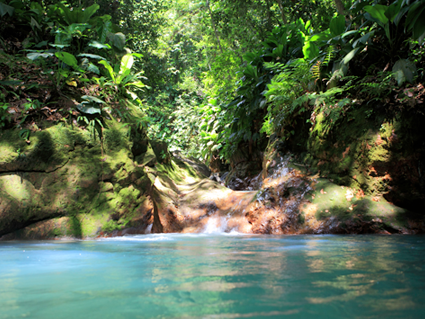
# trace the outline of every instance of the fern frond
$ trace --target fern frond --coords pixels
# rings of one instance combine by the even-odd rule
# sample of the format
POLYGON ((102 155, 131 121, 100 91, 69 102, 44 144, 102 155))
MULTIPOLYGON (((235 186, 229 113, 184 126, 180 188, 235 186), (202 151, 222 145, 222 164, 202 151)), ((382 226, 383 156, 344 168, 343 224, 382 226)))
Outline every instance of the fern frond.
POLYGON ((313 75, 316 79, 320 79, 320 68, 322 63, 319 59, 313 66, 311 69, 311 71, 313 75))
POLYGON ((323 61, 323 66, 327 66, 334 57, 335 55, 334 47, 333 46, 329 46, 326 51, 327 51, 323 61))

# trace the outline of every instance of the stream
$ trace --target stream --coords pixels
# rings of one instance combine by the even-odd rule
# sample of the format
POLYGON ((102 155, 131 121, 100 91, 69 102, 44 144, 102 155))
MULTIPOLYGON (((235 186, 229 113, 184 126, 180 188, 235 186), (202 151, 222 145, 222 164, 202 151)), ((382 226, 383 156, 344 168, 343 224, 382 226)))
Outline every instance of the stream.
POLYGON ((105 238, 96 240, 16 241, 0 242, 0 318, 66 319, 71 318, 278 318, 286 317, 299 318, 421 318, 425 312, 425 236, 399 236, 353 235, 345 236, 323 235, 284 236, 244 235, 236 232, 222 233, 219 224, 210 223, 201 234, 155 234, 105 238))

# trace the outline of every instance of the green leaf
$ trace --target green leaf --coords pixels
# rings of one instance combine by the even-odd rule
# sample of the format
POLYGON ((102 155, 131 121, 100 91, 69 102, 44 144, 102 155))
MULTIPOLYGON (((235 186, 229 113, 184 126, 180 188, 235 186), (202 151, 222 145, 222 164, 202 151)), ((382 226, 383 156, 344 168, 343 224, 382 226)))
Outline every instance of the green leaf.
POLYGON ((84 53, 82 53, 77 55, 79 57, 86 57, 99 60, 105 60, 107 59, 99 55, 84 53))
POLYGON ((410 82, 408 83, 413 83, 413 78, 417 71, 415 64, 407 59, 399 59, 394 65, 392 70, 394 73, 394 77, 397 81, 399 86, 403 84, 406 81, 410 82))
POLYGON ((57 58, 66 64, 76 69, 79 69, 78 63, 76 57, 73 55, 67 52, 56 52, 55 55, 57 58))
POLYGON ((45 58, 47 58, 53 56, 53 53, 42 53, 35 52, 27 54, 27 58, 32 59, 30 60, 35 60, 40 57, 45 58))
POLYGON ((97 31, 98 37, 101 43, 103 43, 107 40, 107 36, 109 32, 112 32, 112 27, 111 16, 107 15, 103 15, 105 16, 99 17, 97 31))
POLYGON ((82 15, 81 16, 81 21, 79 22, 86 23, 90 20, 91 16, 101 7, 97 4, 93 4, 93 5, 89 7, 84 10, 82 15))
POLYGON ((62 49, 66 47, 68 47, 71 45, 67 44, 53 44, 49 43, 49 47, 50 46, 57 48, 62 49))
POLYGON ((118 50, 122 51, 124 48, 126 40, 126 38, 124 34, 120 32, 114 34, 109 32, 108 35, 109 40, 112 42, 113 46, 117 48, 118 50))
POLYGON ((135 86, 139 88, 144 88, 146 86, 143 82, 139 81, 135 82, 133 82, 125 84, 125 86, 135 86))
POLYGON ((87 101, 93 102, 101 104, 105 104, 106 103, 102 100, 98 98, 97 97, 84 95, 84 96, 80 97, 83 99, 87 101))
POLYGON ((23 81, 13 80, 7 80, 5 81, 0 81, 0 85, 4 85, 13 86, 19 85, 24 83, 23 81))
POLYGON ((351 59, 353 58, 360 48, 356 48, 354 49, 347 54, 343 59, 343 61, 342 59, 343 64, 348 64, 351 59))
POLYGON ((390 24, 389 23, 385 24, 385 28, 384 26, 385 33, 387 37, 391 44, 391 42, 392 42, 390 30, 390 24))
POLYGON ((360 32, 357 30, 351 30, 347 32, 346 32, 341 35, 341 38, 344 38, 353 34, 357 34, 360 32))
POLYGON ((76 106, 77 109, 82 112, 88 114, 101 114, 101 109, 98 107, 88 103, 89 102, 82 102, 76 106))
POLYGON ((99 49, 111 49, 111 46, 108 44, 103 44, 97 41, 90 41, 89 46, 92 47, 99 49))
POLYGON ((12 16, 14 12, 15 8, 12 7, 4 3, 0 2, 0 16, 2 17, 7 14, 9 14, 9 16, 12 16))
POLYGON ((345 23, 345 18, 343 15, 339 15, 331 19, 330 26, 330 30, 332 35, 335 36, 340 35, 344 32, 346 28, 345 23))
POLYGON ((418 40, 425 31, 425 6, 423 8, 418 8, 415 13, 415 14, 411 15, 409 10, 408 18, 406 18, 407 29, 408 31, 412 30, 413 33, 412 36, 414 40, 418 40))
POLYGON ((115 82, 116 78, 115 80, 115 74, 111 66, 108 61, 104 60, 102 60, 97 63, 104 65, 106 69, 107 69, 112 80, 115 82))
POLYGON ((100 71, 98 67, 92 63, 88 63, 90 64, 87 67, 87 71, 94 73, 99 75, 100 73, 100 71))
POLYGON ((418 1, 413 4, 412 5, 410 8, 406 18, 406 22, 407 30, 410 31, 414 26, 416 22, 420 16, 423 10, 425 9, 423 1, 418 1))
POLYGON ((355 41, 354 40, 353 47, 354 48, 356 48, 359 42, 363 44, 366 44, 370 37, 373 36, 374 32, 373 30, 372 32, 370 32, 364 35, 360 38, 355 41))
POLYGON ((386 24, 389 21, 385 14, 386 11, 388 7, 383 5, 377 5, 379 4, 372 6, 365 6, 364 9, 367 12, 375 19, 379 21, 382 25, 386 24))
POLYGON ((134 62, 134 59, 132 54, 127 54, 122 57, 120 65, 120 74, 125 74, 125 76, 129 74, 131 69, 134 62))
POLYGON ((320 34, 315 34, 311 36, 309 40, 310 42, 321 41, 325 41, 329 39, 329 35, 324 33, 318 33, 320 34))
POLYGON ((409 9, 408 5, 407 7, 402 8, 398 14, 394 18, 392 22, 393 22, 397 27, 399 23, 402 18, 409 9))
POLYGON ((318 56, 319 52, 319 47, 312 42, 308 41, 304 43, 303 50, 304 58, 308 60, 311 60, 318 56))
POLYGON ((394 3, 389 6, 385 12, 385 16, 392 22, 393 22, 395 18, 399 13, 401 8, 402 2, 403 1, 395 1, 394 3))

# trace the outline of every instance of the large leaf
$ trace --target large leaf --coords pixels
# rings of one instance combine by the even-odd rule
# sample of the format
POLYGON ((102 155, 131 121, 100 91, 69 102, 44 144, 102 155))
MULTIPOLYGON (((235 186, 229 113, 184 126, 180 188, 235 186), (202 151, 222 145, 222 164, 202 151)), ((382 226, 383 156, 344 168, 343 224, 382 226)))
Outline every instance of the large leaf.
POLYGON ((111 49, 111 46, 108 44, 104 44, 97 41, 90 41, 88 45, 91 47, 93 47, 99 49, 111 49))
POLYGON ((392 71, 394 72, 394 76, 398 83, 398 85, 401 85, 406 81, 410 82, 408 83, 413 83, 413 78, 417 71, 415 64, 407 59, 399 59, 394 65, 392 71))
POLYGON ((393 18, 392 22, 396 25, 398 26, 399 23, 402 18, 406 13, 409 9, 408 5, 407 7, 402 8, 398 14, 393 18))
POLYGON ((408 31, 412 30, 413 34, 412 35, 413 39, 418 40, 424 34, 425 30, 425 1, 418 1, 420 2, 414 4, 410 9, 406 19, 406 23, 407 29, 408 31), (422 6, 418 8, 417 4, 422 4, 422 6))
POLYGON ((358 30, 352 30, 348 31, 342 34, 341 37, 344 38, 351 35, 356 34, 360 33, 359 32, 358 30))
POLYGON ((77 60, 75 56, 67 52, 56 52, 55 55, 57 58, 66 64, 76 69, 79 69, 77 60))
POLYGON ((415 23, 420 16, 423 10, 425 9, 424 4, 425 2, 423 1, 416 1, 409 9, 409 11, 407 15, 406 20, 407 29, 410 30, 412 29, 415 23))
POLYGON ((15 8, 4 3, 0 2, 0 16, 2 17, 7 14, 9 14, 9 16, 12 16, 14 12, 15 8))
POLYGON ((389 20, 385 14, 385 13, 388 8, 387 6, 381 5, 375 5, 373 6, 365 6, 364 9, 367 12, 375 19, 383 25, 385 25, 389 20))
POLYGON ((114 71, 108 61, 104 60, 102 60, 97 63, 104 65, 105 67, 108 71, 111 78, 114 82, 116 81, 115 76, 115 75, 114 71))
POLYGON ((396 17, 400 12, 402 1, 395 1, 394 3, 389 6, 385 12, 385 15, 392 23, 396 17))
POLYGON ((97 106, 93 104, 86 102, 82 102, 76 106, 78 110, 84 113, 89 114, 101 114, 101 109, 97 106))
POLYGON ((318 56, 319 52, 319 49, 317 45, 310 41, 306 41, 303 47, 303 51, 304 57, 306 60, 311 60, 318 56))
POLYGON ((98 67, 92 63, 89 63, 87 67, 87 71, 94 73, 99 75, 100 73, 100 71, 98 67))
POLYGON ((134 62, 134 59, 132 54, 127 54, 122 57, 120 65, 120 75, 121 73, 124 77, 125 76, 129 74, 131 69, 134 62))
POLYGON ((93 15, 100 7, 98 4, 93 4, 93 5, 85 9, 80 16, 81 21, 78 22, 82 23, 87 23, 93 15))
POLYGON ((106 103, 102 100, 96 97, 92 96, 85 95, 81 97, 83 99, 87 101, 93 102, 101 104, 105 104, 106 103))
POLYGON ((354 49, 347 54, 343 59, 343 61, 342 59, 343 64, 348 64, 358 51, 361 48, 356 48, 354 49))
POLYGON ((106 60, 106 58, 102 57, 103 56, 92 54, 86 53, 82 53, 77 55, 79 57, 86 57, 99 60, 106 60))
POLYGON ((126 40, 126 38, 124 34, 120 32, 116 33, 112 33, 108 32, 108 39, 112 42, 113 46, 122 51, 124 48, 126 40))
POLYGON ((366 44, 370 37, 373 36, 374 32, 375 31, 372 31, 364 35, 355 41, 354 41, 352 46, 354 47, 352 48, 356 48, 357 47, 359 43, 366 44))
POLYGON ((32 59, 30 60, 35 60, 40 57, 45 58, 47 58, 53 56, 53 53, 43 53, 34 52, 27 54, 27 58, 32 59))
POLYGON ((135 86, 139 88, 144 88, 146 86, 143 82, 139 81, 135 82, 133 82, 125 84, 125 86, 135 86))
POLYGON ((68 25, 69 25, 77 23, 86 23, 90 20, 91 16, 101 7, 97 4, 94 4, 84 10, 82 9, 84 8, 75 8, 74 7, 72 11, 61 3, 57 5, 60 8, 63 18, 68 25))
POLYGON ((345 18, 343 15, 339 15, 331 19, 330 26, 330 30, 332 35, 335 36, 342 34, 345 30, 346 29, 345 22, 345 18))
POLYGON ((97 31, 98 37, 101 43, 105 43, 106 42, 108 33, 111 33, 113 25, 111 21, 111 16, 107 15, 103 15, 105 16, 99 17, 97 24, 97 31))

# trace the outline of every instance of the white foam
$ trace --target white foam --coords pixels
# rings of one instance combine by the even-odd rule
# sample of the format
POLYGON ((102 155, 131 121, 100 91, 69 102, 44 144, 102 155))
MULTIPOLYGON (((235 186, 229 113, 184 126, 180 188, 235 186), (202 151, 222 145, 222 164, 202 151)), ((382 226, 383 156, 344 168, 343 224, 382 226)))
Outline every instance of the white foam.
POLYGON ((218 216, 219 215, 214 215, 209 217, 205 226, 201 233, 207 234, 211 234, 224 233, 227 227, 227 218, 218 216))

